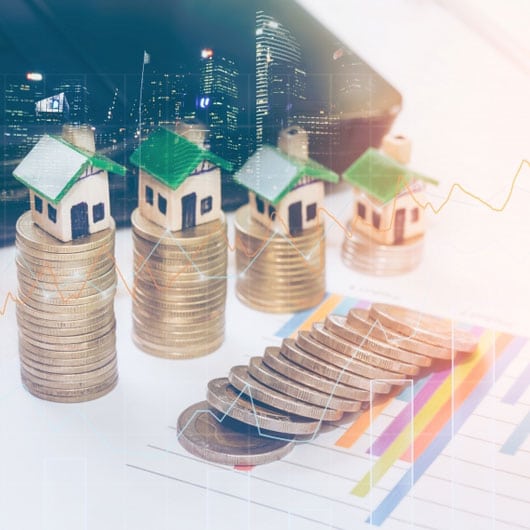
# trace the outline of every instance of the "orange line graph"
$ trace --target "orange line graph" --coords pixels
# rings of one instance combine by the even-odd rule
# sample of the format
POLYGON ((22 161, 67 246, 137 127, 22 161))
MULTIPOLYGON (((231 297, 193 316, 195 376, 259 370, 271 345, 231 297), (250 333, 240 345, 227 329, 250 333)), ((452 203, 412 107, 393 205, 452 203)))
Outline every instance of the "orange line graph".
MULTIPOLYGON (((424 210, 430 209, 435 215, 440 214, 445 207, 449 204, 454 194, 458 190, 493 212, 500 213, 505 210, 513 196, 517 182, 525 166, 530 166, 530 161, 523 159, 511 181, 509 190, 506 196, 498 207, 467 189, 459 183, 454 183, 443 200, 437 208, 431 201, 421 202, 408 184, 404 187, 417 205, 424 210)), ((63 290, 58 276, 51 266, 45 266, 36 274, 32 273, 34 280, 33 287, 36 289, 47 273, 52 280, 45 283, 53 285, 63 303, 80 298, 82 292, 90 283, 88 279, 93 268, 98 266, 96 260, 84 279, 78 279, 82 284, 79 290, 74 292, 63 290)), ((278 217, 285 233, 271 232, 271 236, 257 251, 251 252, 236 234, 235 244, 231 244, 226 234, 223 235, 228 251, 233 252, 240 251, 248 258, 257 259, 266 246, 275 238, 284 238, 307 262, 307 257, 296 246, 296 238, 291 236, 288 232, 285 220, 278 217)), ((324 216, 328 217, 344 234, 348 239, 353 236, 353 228, 357 222, 367 222, 359 216, 355 216, 348 228, 334 214, 324 207, 319 207, 318 212, 318 218, 321 223, 324 216)), ((114 255, 111 255, 118 276, 129 295, 134 298, 136 275, 131 287, 122 270, 116 261, 114 255)), ((181 274, 194 271, 200 272, 199 268, 195 265, 192 257, 183 250, 183 254, 187 257, 188 263, 184 264, 180 270, 176 271, 171 280, 177 281, 181 274)), ((4 316, 10 303, 19 303, 20 301, 14 292, 8 290, 0 307, 0 316, 4 316)), ((154 288, 158 290, 172 286, 172 284, 161 287, 155 279, 152 269, 149 265, 149 255, 139 268, 145 270, 152 280, 154 288)), ((384 227, 380 231, 391 230, 396 211, 397 197, 393 197, 392 206, 392 221, 388 227, 384 227)), ((273 220, 273 218, 268 228, 271 229, 273 220)), ((252 260, 247 268, 252 266, 252 260)), ((195 250, 200 253, 201 248, 195 250)), ((102 254, 98 257, 106 257, 102 254)), ((306 266, 311 266, 308 262, 306 266)))

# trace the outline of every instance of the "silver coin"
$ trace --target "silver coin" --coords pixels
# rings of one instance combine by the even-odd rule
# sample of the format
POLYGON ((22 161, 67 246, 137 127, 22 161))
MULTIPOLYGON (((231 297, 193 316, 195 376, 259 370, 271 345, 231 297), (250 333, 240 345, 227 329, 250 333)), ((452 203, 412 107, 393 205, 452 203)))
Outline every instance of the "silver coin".
POLYGON ((281 458, 290 452, 294 446, 292 439, 289 435, 282 435, 282 439, 269 435, 259 434, 255 428, 230 418, 209 406, 207 400, 189 407, 180 414, 177 423, 177 434, 180 444, 192 454, 209 461, 226 465, 258 465, 272 462, 281 458))

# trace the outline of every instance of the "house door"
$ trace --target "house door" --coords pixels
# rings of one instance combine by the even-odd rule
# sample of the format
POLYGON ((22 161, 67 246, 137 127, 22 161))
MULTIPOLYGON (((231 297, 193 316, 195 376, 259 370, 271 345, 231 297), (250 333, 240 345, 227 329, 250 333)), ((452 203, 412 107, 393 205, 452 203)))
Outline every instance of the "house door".
POLYGON ((297 201, 289 206, 288 210, 289 212, 289 230, 292 235, 299 233, 302 229, 302 205, 301 201, 297 201))
POLYGON ((89 235, 89 227, 88 210, 88 206, 86 202, 82 202, 75 205, 71 208, 71 221, 72 239, 75 239, 89 235))
POLYGON ((196 193, 192 193, 182 197, 181 201, 182 211, 182 229, 190 228, 196 226, 196 193))
POLYGON ((398 209, 395 214, 394 227, 394 243, 399 244, 403 243, 404 239, 404 230, 406 210, 404 209, 398 209))

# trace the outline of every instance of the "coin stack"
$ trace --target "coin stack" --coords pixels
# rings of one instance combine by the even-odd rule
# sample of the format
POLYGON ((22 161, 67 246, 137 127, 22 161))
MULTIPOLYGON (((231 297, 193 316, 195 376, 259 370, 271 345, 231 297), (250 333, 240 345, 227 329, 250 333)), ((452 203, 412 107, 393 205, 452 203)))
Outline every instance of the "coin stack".
POLYGON ((19 328, 19 348, 22 382, 29 392, 43 399, 60 402, 79 402, 98 398, 113 389, 117 383, 118 374, 117 370, 114 301, 116 282, 114 255, 115 223, 108 229, 67 243, 57 240, 33 223, 30 211, 19 217, 16 228, 18 291, 17 320, 19 328))
POLYGON ((412 270, 418 266, 422 258, 424 242, 424 235, 412 238, 400 244, 387 245, 378 243, 356 230, 351 221, 348 223, 349 231, 345 236, 342 247, 342 262, 350 268, 366 274, 378 276, 387 276, 403 274, 412 270))
POLYGON ((137 346, 147 353, 168 358, 187 358, 201 356, 216 350, 224 341, 227 262, 227 248, 226 225, 224 219, 212 221, 183 231, 170 232, 143 217, 137 208, 131 216, 133 230, 134 252, 133 339, 137 346))
POLYGON ((266 463, 280 458, 292 448, 297 438, 316 435, 323 422, 339 421, 345 412, 355 412, 368 407, 391 391, 393 387, 406 384, 427 372, 435 360, 450 360, 455 352, 472 353, 477 345, 475 337, 467 332, 453 329, 451 322, 400 307, 384 304, 375 304, 368 310, 352 308, 346 316, 330 315, 322 322, 313 324, 310 331, 300 331, 295 339, 285 338, 280 347, 267 347, 263 356, 251 358, 248 366, 234 366, 227 377, 210 380, 205 401, 191 406, 179 416, 177 427, 180 444, 190 452, 205 459, 229 465, 248 465, 266 463))
POLYGON ((237 210, 235 219, 236 240, 236 262, 238 274, 236 293, 239 299, 248 306, 261 311, 275 313, 300 311, 317 305, 322 299, 325 293, 325 240, 323 224, 304 230, 301 235, 293 236, 272 232, 251 217, 249 206, 247 205, 237 210))

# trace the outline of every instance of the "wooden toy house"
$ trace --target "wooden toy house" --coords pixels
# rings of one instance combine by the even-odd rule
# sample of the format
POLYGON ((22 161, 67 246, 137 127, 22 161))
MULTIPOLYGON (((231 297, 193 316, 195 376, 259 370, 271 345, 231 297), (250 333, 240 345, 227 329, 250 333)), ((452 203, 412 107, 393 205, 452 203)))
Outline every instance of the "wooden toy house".
POLYGON ((77 146, 61 137, 44 135, 16 168, 13 173, 14 177, 30 189, 30 201, 33 221, 44 230, 61 241, 66 242, 109 228, 110 224, 110 201, 109 197, 108 172, 112 172, 125 175, 125 168, 106 157, 77 146))
POLYGON ((411 170, 404 165, 408 160, 410 151, 410 143, 402 137, 384 138, 383 149, 392 156, 373 148, 367 149, 343 174, 343 179, 352 185, 354 192, 353 219, 355 229, 371 238, 375 242, 388 245, 401 244, 410 239, 421 235, 425 232, 424 213, 422 206, 425 202, 424 195, 425 183, 437 184, 436 181, 411 170))
POLYGON ((233 165, 204 148, 203 137, 194 130, 194 141, 165 128, 158 128, 135 151, 131 157, 131 162, 140 168, 139 183, 139 211, 147 219, 171 231, 183 230, 218 219, 221 212, 221 179, 220 168, 230 171, 233 165))
POLYGON ((324 198, 324 181, 336 183, 339 179, 338 175, 317 162, 309 158, 307 152, 307 133, 298 127, 294 126, 283 131, 280 135, 278 148, 266 145, 256 151, 236 174, 234 178, 249 190, 249 198, 251 217, 272 230, 296 235, 304 230, 319 225, 319 210, 322 206, 324 198))

